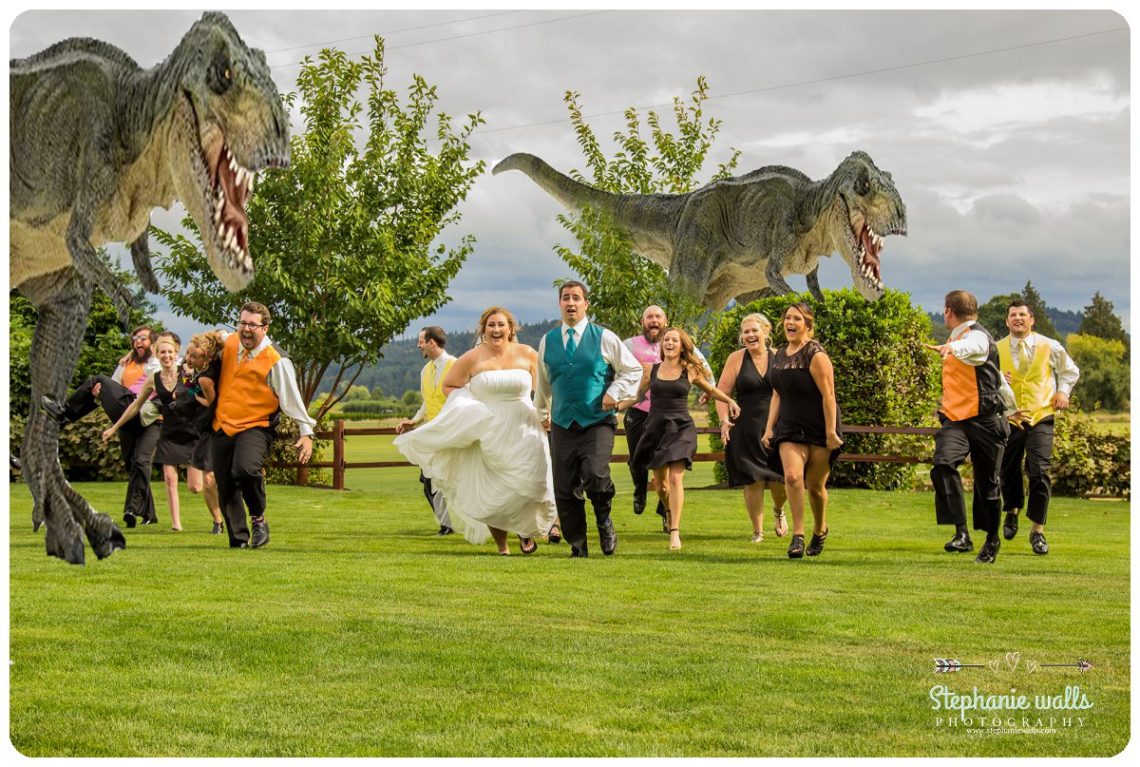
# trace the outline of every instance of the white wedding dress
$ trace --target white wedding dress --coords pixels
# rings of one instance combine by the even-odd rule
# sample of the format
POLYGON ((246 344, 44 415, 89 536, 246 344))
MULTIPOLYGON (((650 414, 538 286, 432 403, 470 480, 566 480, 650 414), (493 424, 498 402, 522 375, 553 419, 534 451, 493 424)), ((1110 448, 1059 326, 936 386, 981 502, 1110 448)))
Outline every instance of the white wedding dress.
POLYGON ((433 488, 443 493, 453 522, 473 544, 488 540, 490 526, 531 538, 545 536, 556 520, 549 443, 531 399, 532 378, 526 370, 491 370, 474 375, 467 386, 452 392, 436 418, 396 438, 393 445, 432 480, 433 488))

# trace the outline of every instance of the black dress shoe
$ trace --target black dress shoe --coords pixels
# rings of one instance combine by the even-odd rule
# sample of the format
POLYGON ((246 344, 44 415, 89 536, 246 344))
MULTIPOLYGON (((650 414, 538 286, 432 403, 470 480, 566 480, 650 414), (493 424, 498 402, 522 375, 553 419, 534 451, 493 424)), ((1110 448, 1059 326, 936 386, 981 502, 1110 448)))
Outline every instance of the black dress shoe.
POLYGON ((1040 555, 1044 555, 1049 552, 1049 548, 1043 533, 1038 532, 1034 532, 1030 534, 1029 540, 1034 553, 1040 555))
POLYGON ((437 533, 437 536, 444 536, 453 534, 454 532, 453 528, 445 525, 441 525, 437 533))
POLYGON ((813 534, 809 544, 806 549, 806 555, 811 557, 818 556, 822 551, 829 532, 829 530, 825 530, 822 535, 813 534))
POLYGON ((991 564, 995 561, 1001 545, 1001 540, 995 536, 994 538, 986 540, 975 560, 976 563, 985 564, 991 564))
POLYGON ((1003 526, 1003 535, 1006 540, 1012 540, 1015 536, 1018 530, 1018 522, 1019 514, 1006 513, 1003 526))
POLYGON ((588 552, 587 548, 579 549, 577 547, 571 546, 570 558, 588 558, 588 552))
POLYGON ((636 515, 640 515, 644 513, 646 502, 646 497, 636 497, 635 495, 633 502, 633 513, 636 515))
POLYGON ((53 399, 46 395, 41 396, 41 407, 47 415, 61 427, 66 426, 70 421, 63 407, 53 399))
POLYGON ((944 545, 945 552, 968 552, 973 550, 973 544, 968 534, 964 532, 955 534, 953 538, 944 545))
POLYGON ((260 521, 251 518, 251 538, 249 544, 251 548, 261 548, 269 542, 269 530, 267 522, 261 517, 260 521))
POLYGON ((613 554, 616 548, 617 542, 616 532, 611 519, 607 518, 603 523, 599 525, 599 536, 602 551, 604 555, 609 556, 613 554))
POLYGON ((134 528, 137 523, 137 517, 133 513, 128 511, 124 513, 123 518, 125 523, 128 528, 134 528))

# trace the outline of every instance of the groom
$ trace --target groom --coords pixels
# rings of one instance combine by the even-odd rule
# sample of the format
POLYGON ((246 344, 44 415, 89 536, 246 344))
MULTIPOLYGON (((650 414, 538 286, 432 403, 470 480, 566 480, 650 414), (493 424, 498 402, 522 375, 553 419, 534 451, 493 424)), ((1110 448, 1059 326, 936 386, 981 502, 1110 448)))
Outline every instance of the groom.
POLYGON ((642 374, 642 367, 616 334, 587 320, 587 289, 581 282, 567 281, 559 287, 559 301, 562 323, 543 337, 538 346, 539 361, 535 405, 544 416, 544 425, 551 433, 554 493, 563 537, 571 544, 571 557, 588 557, 584 491, 593 505, 602 552, 607 556, 613 554, 618 540, 609 514, 615 490, 609 468, 617 422, 615 413, 619 402, 635 398, 642 374))

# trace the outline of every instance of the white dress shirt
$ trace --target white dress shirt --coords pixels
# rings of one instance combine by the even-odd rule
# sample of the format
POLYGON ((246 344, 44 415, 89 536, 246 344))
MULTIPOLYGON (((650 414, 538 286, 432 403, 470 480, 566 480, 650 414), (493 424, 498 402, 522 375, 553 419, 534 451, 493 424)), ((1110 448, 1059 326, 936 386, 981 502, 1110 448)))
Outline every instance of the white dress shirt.
MULTIPOLYGON (((615 378, 605 393, 616 402, 636 399, 642 373, 642 366, 617 335, 608 329, 603 328, 600 343, 603 360, 615 371, 615 378)), ((549 417, 552 396, 548 372, 544 363, 545 349, 548 335, 544 333, 537 350, 539 361, 535 397, 535 407, 544 419, 549 417)), ((588 318, 584 318, 572 326, 564 322, 560 325, 563 347, 567 343, 569 329, 573 327, 575 334, 575 343, 580 345, 582 336, 589 323, 588 318)))

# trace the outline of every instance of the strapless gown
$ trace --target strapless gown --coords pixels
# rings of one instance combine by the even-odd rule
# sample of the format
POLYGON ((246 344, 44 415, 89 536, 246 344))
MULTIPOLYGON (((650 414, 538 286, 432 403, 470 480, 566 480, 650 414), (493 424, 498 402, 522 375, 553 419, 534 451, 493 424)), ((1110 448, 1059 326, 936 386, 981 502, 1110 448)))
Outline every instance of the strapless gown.
POLYGON ((545 535, 556 520, 549 442, 531 398, 532 379, 528 370, 484 371, 472 377, 468 385, 451 393, 436 418, 396 438, 393 445, 411 462, 419 466, 434 488, 443 493, 453 522, 472 543, 484 543, 489 537, 489 526, 532 538, 545 535))

